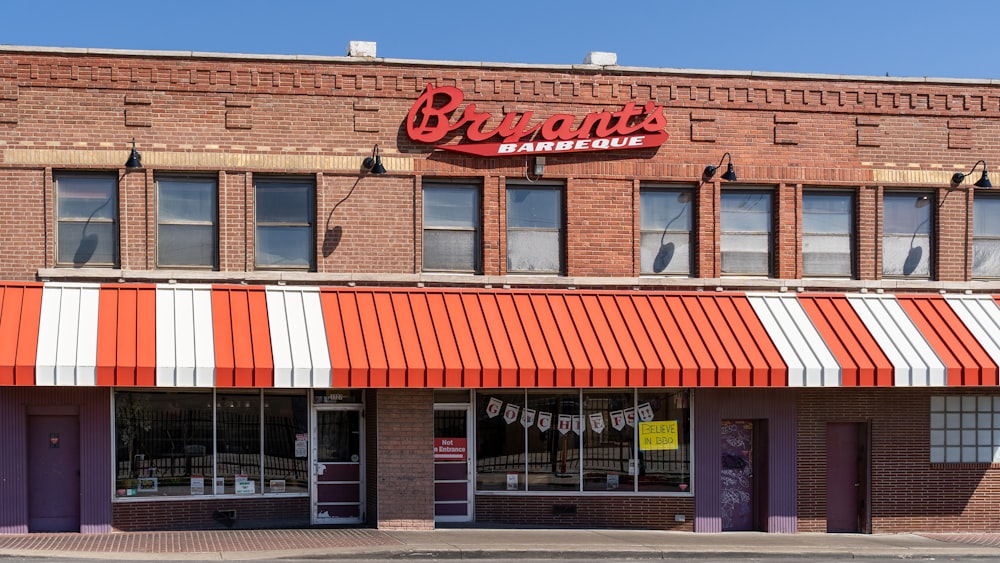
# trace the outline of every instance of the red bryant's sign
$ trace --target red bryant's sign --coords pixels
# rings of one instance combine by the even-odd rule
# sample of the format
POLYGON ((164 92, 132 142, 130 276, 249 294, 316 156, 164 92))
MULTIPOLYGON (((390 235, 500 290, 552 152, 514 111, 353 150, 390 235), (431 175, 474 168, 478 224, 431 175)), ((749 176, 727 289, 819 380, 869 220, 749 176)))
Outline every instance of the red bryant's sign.
POLYGON ((549 154, 630 149, 657 147, 667 141, 666 120, 661 107, 649 101, 642 107, 630 102, 617 112, 592 112, 584 116, 579 126, 574 128, 575 116, 568 114, 556 114, 531 125, 533 112, 504 114, 494 129, 488 129, 493 114, 478 110, 475 103, 468 103, 463 112, 452 120, 453 115, 464 101, 464 95, 459 88, 448 86, 439 87, 429 86, 408 111, 406 126, 409 138, 420 143, 437 143, 454 131, 466 126, 465 138, 472 143, 452 145, 436 145, 440 149, 488 157, 533 154, 549 154), (498 137, 501 142, 485 142, 498 137))
POLYGON ((434 460, 462 461, 467 459, 467 440, 464 438, 436 438, 434 440, 434 460))

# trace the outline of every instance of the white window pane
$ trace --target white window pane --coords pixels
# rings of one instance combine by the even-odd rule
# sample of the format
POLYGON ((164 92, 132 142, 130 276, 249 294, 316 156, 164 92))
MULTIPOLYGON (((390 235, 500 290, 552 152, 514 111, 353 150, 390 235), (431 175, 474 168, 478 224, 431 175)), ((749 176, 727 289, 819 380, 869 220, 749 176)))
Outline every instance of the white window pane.
POLYGON ((1000 221, 997 221, 997 217, 1000 217, 1000 197, 990 196, 980 196, 977 190, 974 202, 973 237, 986 236, 1000 237, 1000 221))
POLYGON ((992 412, 992 401, 990 397, 985 396, 981 396, 976 398, 977 410, 981 412, 992 412))
POLYGON ((561 237, 559 232, 543 231, 514 230, 509 232, 507 241, 508 271, 513 272, 560 272, 560 259, 561 237))
POLYGON ((929 195, 913 194, 886 194, 883 199, 884 205, 884 217, 883 232, 888 235, 929 235, 931 231, 931 215, 932 207, 929 195))
POLYGON ((88 264, 113 264, 116 260, 115 251, 116 247, 115 226, 112 222, 60 222, 58 226, 58 263, 71 263, 78 266, 88 264))
POLYGON ((993 406, 990 410, 995 413, 1000 413, 1000 396, 996 396, 992 397, 992 402, 993 406))
POLYGON ((932 412, 940 412, 945 410, 945 402, 944 397, 940 396, 931 397, 930 404, 932 412))
POLYGON ((946 399, 946 410, 952 412, 958 412, 961 408, 961 398, 957 396, 948 396, 946 399))
POLYGON ((256 185, 255 199, 256 211, 256 218, 258 223, 265 222, 312 224, 312 185, 303 183, 285 183, 261 182, 256 185))
POLYGON ((992 415, 989 413, 981 413, 977 415, 977 427, 983 429, 983 428, 988 429, 992 428, 992 415))
POLYGON ((640 237, 641 246, 640 251, 641 273, 689 275, 691 271, 690 243, 691 239, 690 233, 642 233, 640 237))
POLYGON ((961 396, 961 410, 964 412, 975 412, 977 403, 977 397, 973 396, 961 396))
POLYGON ((930 433, 930 446, 941 446, 945 445, 945 435, 944 431, 936 430, 932 430, 930 433))
POLYGON ((946 447, 945 459, 947 463, 957 463, 961 461, 961 448, 957 447, 946 447))
POLYGON ((117 207, 115 196, 116 192, 116 181, 114 177, 96 176, 92 177, 84 176, 58 176, 56 180, 57 190, 57 212, 60 219, 79 219, 88 220, 101 219, 110 220, 116 217, 117 207))
POLYGON ((424 227, 459 227, 474 228, 478 227, 479 219, 478 188, 451 186, 453 187, 424 187, 423 194, 424 227))
POLYGON ((847 235, 853 231, 853 197, 848 194, 828 194, 808 193, 803 195, 802 205, 803 223, 803 233, 814 234, 822 233, 847 235))
POLYGON ((977 449, 978 453, 977 462, 982 463, 991 463, 992 461, 994 452, 992 447, 978 447, 977 449))
POLYGON ((956 446, 961 445, 961 432, 958 430, 948 430, 946 433, 946 444, 950 446, 956 446))
POLYGON ((803 235, 803 275, 813 275, 850 276, 852 272, 851 240, 849 236, 841 235, 803 235))
POLYGON ((199 266, 214 266, 215 260, 214 226, 208 225, 159 225, 157 236, 158 240, 158 265, 199 266))
POLYGON ((313 244, 312 227, 265 227, 259 226, 256 230, 256 262, 258 266, 272 266, 307 267, 311 266, 311 260, 313 244))
POLYGON ((945 462, 945 448, 939 447, 931 447, 930 458, 931 463, 941 463, 945 462))
POLYGON ((949 412, 946 416, 946 428, 953 429, 957 429, 961 428, 961 416, 959 413, 949 412))
POLYGON ((423 269, 437 271, 459 271, 468 272, 475 271, 477 263, 476 231, 468 231, 425 230, 423 240, 423 269))
POLYGON ((930 237, 909 235, 901 237, 886 235, 883 239, 883 274, 889 276, 905 276, 928 277, 930 272, 930 237))
POLYGON ((510 228, 562 229, 561 191, 557 189, 546 189, 508 188, 507 226, 510 228))
POLYGON ((992 430, 978 430, 977 432, 977 436, 976 445, 992 445, 992 430))
POLYGON ((743 234, 735 235, 722 234, 721 239, 721 270, 723 274, 735 274, 766 275, 770 274, 770 236, 766 234, 758 235, 743 234))
POLYGON ((972 251, 972 268, 974 277, 1000 277, 1000 239, 974 239, 972 251))
POLYGON ((684 190, 645 190, 640 192, 640 229, 645 230, 655 230, 690 231, 692 227, 692 201, 691 192, 684 190))
POLYGON ((976 462, 977 458, 977 448, 973 446, 966 446, 961 448, 961 462, 966 463, 972 463, 976 462))
POLYGON ((765 193, 724 192, 720 196, 720 220, 722 232, 763 232, 770 233, 772 228, 771 213, 771 194, 765 193))
POLYGON ((1000 446, 1000 430, 998 430, 994 429, 992 445, 996 446, 1000 446))
POLYGON ((962 428, 965 429, 976 428, 976 414, 973 412, 966 412, 962 414, 962 428))
POLYGON ((994 447, 992 449, 993 454, 992 463, 1000 463, 1000 448, 994 447))
POLYGON ((963 430, 961 440, 962 438, 962 445, 975 445, 976 443, 977 432, 974 430, 963 430))
POLYGON ((205 222, 214 223, 216 215, 215 208, 216 195, 215 182, 207 180, 158 180, 158 221, 163 222, 205 222))
POLYGON ((943 413, 932 413, 930 417, 930 428, 935 429, 941 429, 945 428, 945 417, 943 413))

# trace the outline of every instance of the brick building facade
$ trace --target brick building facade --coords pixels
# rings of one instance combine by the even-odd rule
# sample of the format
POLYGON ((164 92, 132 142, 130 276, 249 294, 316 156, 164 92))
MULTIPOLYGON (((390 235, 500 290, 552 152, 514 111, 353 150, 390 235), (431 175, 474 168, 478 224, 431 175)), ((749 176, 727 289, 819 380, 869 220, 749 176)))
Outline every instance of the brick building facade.
POLYGON ((4 47, 0 49, 0 408, 0 532, 349 524, 421 529, 452 521, 563 526, 608 526, 712 532, 729 530, 902 532, 994 529, 1000 428, 998 383, 1000 230, 989 221, 1000 202, 979 178, 1000 155, 1000 91, 993 82, 635 68, 610 64, 539 66, 382 59, 362 50, 343 57, 291 57, 4 47), (125 165, 134 146, 142 160, 125 165), (587 141, 562 150, 559 141, 587 141))

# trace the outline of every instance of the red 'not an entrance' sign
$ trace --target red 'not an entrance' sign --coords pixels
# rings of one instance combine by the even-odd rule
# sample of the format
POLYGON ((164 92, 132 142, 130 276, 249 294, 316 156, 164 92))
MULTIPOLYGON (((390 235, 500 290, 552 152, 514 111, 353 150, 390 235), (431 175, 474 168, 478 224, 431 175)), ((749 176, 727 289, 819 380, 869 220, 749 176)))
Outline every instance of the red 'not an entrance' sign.
POLYGON ((434 438, 434 460, 441 460, 462 461, 466 459, 467 455, 467 438, 434 438))
POLYGON ((592 112, 584 116, 580 125, 574 128, 575 116, 568 114, 555 114, 538 123, 530 124, 533 112, 504 114, 498 125, 490 130, 486 127, 493 117, 491 113, 478 111, 475 103, 468 103, 459 117, 452 122, 451 117, 464 101, 464 95, 459 88, 448 86, 439 87, 429 86, 409 110, 406 123, 408 136, 415 141, 426 143, 436 143, 454 131, 466 126, 465 137, 473 143, 453 145, 436 145, 439 149, 483 156, 509 156, 525 154, 550 154, 657 147, 667 140, 666 120, 661 107, 651 102, 640 107, 631 101, 617 112, 592 112), (501 137, 501 142, 485 143, 495 137, 501 137))

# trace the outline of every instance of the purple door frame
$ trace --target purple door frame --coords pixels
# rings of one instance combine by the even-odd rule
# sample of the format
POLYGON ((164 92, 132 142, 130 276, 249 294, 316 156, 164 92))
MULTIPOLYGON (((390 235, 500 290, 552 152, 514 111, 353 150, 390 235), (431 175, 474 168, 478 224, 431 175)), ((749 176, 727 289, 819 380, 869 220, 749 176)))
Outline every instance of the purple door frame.
POLYGON ((23 534, 29 531, 29 517, 28 430, 29 418, 37 416, 76 416, 79 424, 79 484, 79 533, 107 533, 112 531, 111 522, 113 460, 112 443, 111 389, 92 387, 0 387, 0 484, 0 534, 23 534))
POLYGON ((694 410, 695 532, 722 532, 721 465, 721 436, 722 420, 755 420, 755 426, 760 425, 756 443, 757 457, 756 462, 759 496, 755 514, 758 519, 757 529, 773 533, 793 533, 797 531, 796 421, 798 391, 791 389, 734 389, 703 388, 694 390, 694 410), (760 468, 765 468, 765 474, 761 476, 760 468))

